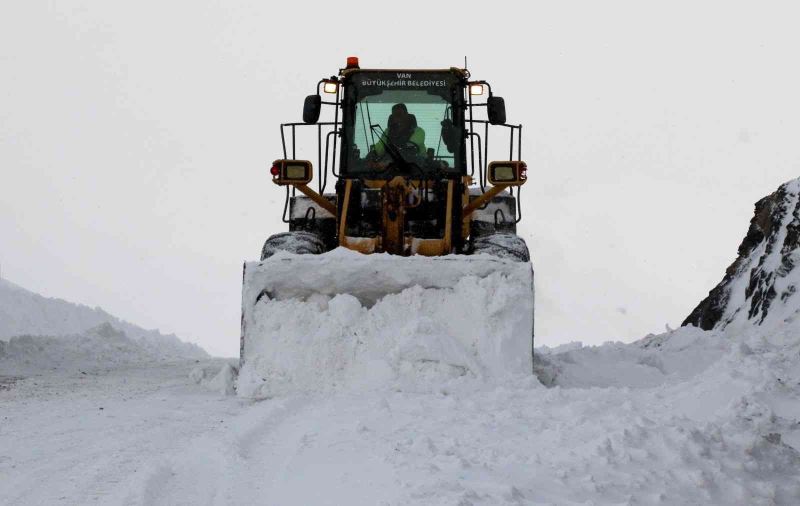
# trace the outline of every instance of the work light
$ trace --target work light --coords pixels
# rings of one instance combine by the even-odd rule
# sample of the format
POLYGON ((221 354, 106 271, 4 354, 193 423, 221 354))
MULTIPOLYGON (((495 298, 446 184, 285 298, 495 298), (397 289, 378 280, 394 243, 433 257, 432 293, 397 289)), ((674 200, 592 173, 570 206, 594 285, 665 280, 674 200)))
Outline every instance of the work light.
POLYGON ((477 95, 482 95, 484 91, 484 89, 483 84, 477 83, 470 83, 469 86, 469 93, 474 96, 477 95))
POLYGON ((338 88, 338 82, 330 80, 325 80, 323 86, 323 90, 325 93, 334 94, 337 92, 338 88))

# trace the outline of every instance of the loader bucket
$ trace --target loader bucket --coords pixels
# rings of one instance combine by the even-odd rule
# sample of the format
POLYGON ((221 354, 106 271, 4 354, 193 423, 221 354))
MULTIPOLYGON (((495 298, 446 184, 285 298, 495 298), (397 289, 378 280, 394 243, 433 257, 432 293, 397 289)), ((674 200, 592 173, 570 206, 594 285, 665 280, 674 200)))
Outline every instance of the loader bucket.
POLYGON ((263 261, 244 263, 239 394, 248 397, 267 397, 295 391, 318 391, 350 385, 375 385, 434 376, 441 379, 532 374, 533 315, 534 301, 532 264, 501 259, 487 255, 428 257, 403 257, 384 254, 365 255, 341 248, 321 255, 294 255, 282 252, 263 261))

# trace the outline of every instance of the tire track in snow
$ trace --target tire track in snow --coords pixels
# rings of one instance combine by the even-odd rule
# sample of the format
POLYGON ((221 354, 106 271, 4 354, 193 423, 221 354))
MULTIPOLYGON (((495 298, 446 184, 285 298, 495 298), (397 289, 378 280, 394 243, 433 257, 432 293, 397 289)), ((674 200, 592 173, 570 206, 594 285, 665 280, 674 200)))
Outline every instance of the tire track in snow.
POLYGON ((255 463, 253 453, 262 447, 267 447, 271 458, 279 459, 282 452, 275 452, 275 444, 264 444, 293 417, 302 416, 311 399, 298 397, 289 399, 273 399, 254 403, 225 427, 202 435, 191 442, 186 450, 152 466, 134 493, 128 499, 129 504, 155 505, 200 504, 229 504, 235 497, 238 502, 243 490, 260 489, 265 475, 259 470, 263 468, 255 463))

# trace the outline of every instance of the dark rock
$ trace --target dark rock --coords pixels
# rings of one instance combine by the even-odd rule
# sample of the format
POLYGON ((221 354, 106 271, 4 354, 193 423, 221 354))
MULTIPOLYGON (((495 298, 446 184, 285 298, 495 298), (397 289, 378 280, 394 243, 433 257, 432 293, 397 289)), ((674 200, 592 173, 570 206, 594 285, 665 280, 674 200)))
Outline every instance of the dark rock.
POLYGON ((756 326, 762 324, 770 313, 770 309, 776 304, 797 306, 798 302, 794 296, 797 289, 792 280, 798 276, 793 273, 800 256, 800 204, 800 178, 783 184, 772 194, 755 203, 755 212, 746 235, 738 249, 738 257, 727 269, 723 279, 691 313, 681 325, 695 325, 706 330, 723 328, 733 321, 745 319, 756 326), (730 306, 737 300, 738 307, 730 306))

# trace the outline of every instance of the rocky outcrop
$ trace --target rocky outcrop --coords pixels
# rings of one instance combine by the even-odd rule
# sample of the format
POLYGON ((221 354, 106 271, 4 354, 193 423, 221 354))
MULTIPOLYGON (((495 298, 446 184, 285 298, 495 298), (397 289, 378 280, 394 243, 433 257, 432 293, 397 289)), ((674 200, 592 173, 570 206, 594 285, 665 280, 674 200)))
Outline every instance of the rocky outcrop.
POLYGON ((773 323, 779 324, 795 317, 800 309, 800 296, 796 295, 800 278, 800 178, 781 185, 774 193, 758 201, 755 205, 755 212, 746 235, 738 249, 738 257, 728 268, 723 279, 691 313, 681 325, 693 325, 706 330, 722 329, 732 324, 743 324, 761 325, 773 323))

